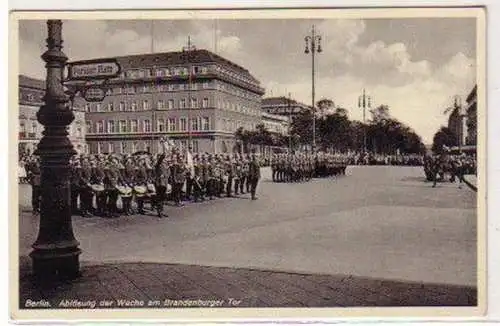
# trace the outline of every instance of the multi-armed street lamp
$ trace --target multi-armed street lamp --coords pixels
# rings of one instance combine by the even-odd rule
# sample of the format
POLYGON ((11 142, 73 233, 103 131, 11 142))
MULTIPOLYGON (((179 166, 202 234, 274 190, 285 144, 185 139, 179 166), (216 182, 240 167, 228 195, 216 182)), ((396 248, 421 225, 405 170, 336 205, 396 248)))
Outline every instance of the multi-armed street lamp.
POLYGON ((365 90, 364 88, 363 90, 363 94, 359 96, 358 101, 358 107, 363 109, 363 129, 364 133, 363 134, 363 145, 364 153, 368 152, 367 151, 367 143, 366 112, 366 108, 370 109, 371 107, 371 97, 366 95, 365 90))
POLYGON ((312 103, 313 119, 312 123, 313 133, 313 138, 312 149, 314 153, 316 146, 316 121, 315 98, 315 56, 316 52, 321 53, 322 52, 321 45, 321 36, 316 34, 315 26, 313 24, 311 35, 307 35, 305 38, 306 45, 305 49, 305 53, 307 54, 311 53, 312 57, 312 103))

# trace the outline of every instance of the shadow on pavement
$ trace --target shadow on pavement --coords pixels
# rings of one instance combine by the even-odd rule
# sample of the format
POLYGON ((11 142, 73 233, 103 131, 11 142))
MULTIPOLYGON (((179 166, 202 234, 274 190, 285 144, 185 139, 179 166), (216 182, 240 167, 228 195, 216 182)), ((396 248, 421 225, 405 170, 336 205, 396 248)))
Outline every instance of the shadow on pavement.
POLYGON ((397 281, 340 275, 301 274, 238 268, 226 268, 192 265, 141 263, 132 263, 89 265, 81 267, 82 277, 74 281, 43 285, 37 283, 32 276, 30 267, 31 263, 29 257, 20 257, 20 309, 32 309, 41 307, 29 307, 29 302, 47 301, 52 309, 78 308, 82 309, 95 308, 132 308, 125 303, 132 302, 134 308, 227 307, 339 307, 468 306, 477 306, 477 291, 475 287, 397 281), (107 302, 106 306, 98 306, 103 301, 107 302), (78 301, 67 301, 74 298, 78 301), (95 307, 89 307, 94 302, 95 307))

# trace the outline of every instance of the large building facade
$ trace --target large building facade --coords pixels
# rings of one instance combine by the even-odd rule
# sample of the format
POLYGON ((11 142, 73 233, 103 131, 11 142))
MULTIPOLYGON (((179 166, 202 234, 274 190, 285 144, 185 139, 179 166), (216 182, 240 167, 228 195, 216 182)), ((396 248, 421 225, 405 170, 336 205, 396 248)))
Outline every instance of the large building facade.
POLYGON ((234 134, 239 126, 252 131, 261 121, 261 97, 264 91, 259 82, 245 69, 207 50, 193 50, 188 52, 171 52, 128 56, 115 58, 121 67, 121 72, 119 76, 108 81, 109 88, 106 97, 100 102, 87 102, 81 97, 75 97, 75 105, 83 107, 86 112, 86 137, 90 153, 133 153, 139 151, 146 151, 156 153, 161 150, 160 139, 167 137, 182 148, 191 147, 193 152, 232 153, 236 145, 234 134))
POLYGON ((266 112, 262 112, 262 123, 267 130, 273 133, 285 136, 289 134, 290 130, 290 118, 285 116, 275 114, 271 114, 266 112))
POLYGON ((467 130, 466 145, 477 145, 477 84, 469 94, 466 100, 467 104, 466 111, 466 122, 467 130))
POLYGON ((304 104, 290 98, 282 97, 269 97, 263 99, 261 107, 262 111, 271 114, 285 116, 290 117, 292 121, 295 117, 301 113, 306 112, 311 110, 310 106, 304 104))
MULTIPOLYGON (((42 137, 43 127, 37 120, 36 114, 40 108, 44 103, 43 98, 45 94, 45 83, 44 81, 28 77, 23 75, 19 75, 19 119, 18 148, 19 154, 31 154, 35 151, 39 141, 42 137)), ((75 115, 75 119, 69 128, 69 137, 75 149, 79 153, 83 153, 87 150, 85 140, 85 113, 74 106, 73 111, 75 115)))

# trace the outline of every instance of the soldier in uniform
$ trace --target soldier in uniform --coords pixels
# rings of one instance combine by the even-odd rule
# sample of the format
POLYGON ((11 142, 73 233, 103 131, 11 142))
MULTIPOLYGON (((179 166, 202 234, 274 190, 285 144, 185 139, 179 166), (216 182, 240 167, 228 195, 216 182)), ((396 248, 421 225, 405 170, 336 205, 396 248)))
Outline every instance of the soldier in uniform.
POLYGON ((78 205, 79 198, 81 201, 80 194, 80 178, 81 168, 79 160, 77 158, 73 158, 70 162, 70 186, 71 192, 70 190, 71 200, 71 210, 73 215, 77 215, 80 213, 78 205))
POLYGON ((158 159, 155 166, 155 183, 156 193, 155 204, 158 218, 164 217, 168 217, 168 215, 163 213, 164 207, 164 203, 166 199, 166 192, 168 187, 170 176, 170 168, 166 160, 166 153, 162 153, 158 159))
POLYGON ((88 158, 84 157, 86 158, 82 158, 81 162, 80 185, 79 184, 80 192, 80 197, 81 201, 80 209, 82 217, 92 217, 93 203, 93 193, 91 187, 92 172, 92 168, 88 158))
POLYGON ((237 154, 235 154, 232 162, 234 174, 233 178, 234 182, 234 195, 237 196, 239 195, 240 186, 242 169, 242 163, 237 154))
POLYGON ((216 154, 213 166, 214 186, 215 195, 219 198, 221 198, 225 188, 224 188, 226 183, 227 175, 221 156, 217 155, 216 154))
POLYGON ((213 200, 213 198, 216 194, 217 182, 214 175, 214 168, 215 163, 211 155, 208 155, 208 161, 204 167, 205 171, 204 171, 206 179, 206 193, 210 200, 213 200))
MULTIPOLYGON (((135 166, 132 158, 127 158, 124 165, 121 173, 122 177, 122 184, 124 187, 133 188, 135 179, 135 166)), ((124 215, 129 215, 133 214, 131 205, 132 199, 132 194, 128 195, 122 196, 123 210, 124 215)))
POLYGON ((198 156, 193 157, 194 172, 193 181, 193 190, 194 202, 203 201, 204 199, 203 192, 202 194, 203 188, 203 167, 201 162, 200 161, 198 156))
POLYGON ((204 200, 204 196, 209 196, 209 191, 208 186, 209 188, 208 181, 208 164, 207 159, 205 155, 202 155, 201 160, 199 164, 199 171, 200 178, 199 180, 201 188, 201 199, 204 200))
POLYGON ((278 156, 277 154, 273 154, 271 161, 272 180, 273 182, 277 182, 278 180, 279 171, 278 166, 278 156))
POLYGON ((174 162, 172 166, 172 177, 173 183, 172 187, 173 197, 174 201, 177 206, 182 206, 181 199, 182 193, 182 188, 186 180, 186 176, 185 175, 186 171, 185 166, 180 155, 177 154, 174 158, 174 162))
POLYGON ((246 193, 245 189, 248 182, 249 165, 249 161, 242 155, 240 159, 241 161, 241 165, 240 184, 239 182, 240 188, 240 192, 241 194, 245 194, 246 193))
POLYGON ((116 158, 110 157, 105 171, 105 183, 107 194, 107 206, 108 212, 107 216, 112 218, 119 217, 117 205, 117 202, 119 194, 117 187, 121 181, 121 177, 118 162, 116 158))
POLYGON ((261 176, 260 173, 260 165, 255 154, 252 154, 252 158, 249 164, 249 177, 251 197, 252 201, 257 199, 256 194, 256 190, 258 183, 259 180, 261 176))
POLYGON ((433 188, 436 187, 437 182, 440 174, 443 168, 442 166, 443 164, 442 159, 440 156, 436 156, 432 159, 431 166, 431 173, 433 181, 433 188))
POLYGON ((234 169, 233 162, 231 162, 231 158, 228 154, 226 157, 225 167, 224 165, 226 176, 227 174, 226 194, 227 197, 232 197, 232 189, 234 174, 234 169))
POLYGON ((135 174, 134 185, 135 195, 137 203, 138 213, 145 216, 144 206, 144 202, 146 194, 146 190, 149 179, 148 178, 148 173, 146 161, 146 157, 142 157, 138 160, 138 164, 135 169, 135 174), (138 192, 137 189, 141 189, 138 187, 142 187, 144 190, 144 192, 138 192))
MULTIPOLYGON (((105 177, 105 164, 102 157, 97 157, 95 165, 92 170, 92 185, 104 185, 105 177)), ((105 217, 107 210, 107 194, 105 189, 96 193, 97 216, 105 217)))
MULTIPOLYGON (((186 169, 186 192, 185 197, 186 201, 190 201, 192 199, 193 187, 193 175, 191 175, 191 170, 187 168, 186 169)), ((191 145, 189 148, 189 151, 191 154, 192 150, 191 145)))
POLYGON ((27 177, 31 185, 32 191, 32 202, 33 214, 40 214, 41 188, 41 172, 39 159, 34 157, 28 164, 28 172, 27 177))

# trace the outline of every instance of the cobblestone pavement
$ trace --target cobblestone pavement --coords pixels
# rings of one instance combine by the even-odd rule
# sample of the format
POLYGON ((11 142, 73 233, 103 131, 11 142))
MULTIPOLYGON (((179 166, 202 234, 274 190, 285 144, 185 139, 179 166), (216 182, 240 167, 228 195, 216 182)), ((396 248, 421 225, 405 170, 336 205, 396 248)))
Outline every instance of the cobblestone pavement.
POLYGON ((130 263, 87 266, 82 269, 82 277, 76 281, 47 286, 37 286, 30 276, 28 264, 22 262, 20 288, 20 308, 50 308, 41 306, 40 302, 47 302, 51 308, 65 309, 104 308, 168 308, 191 307, 330 307, 431 306, 476 306, 477 296, 475 288, 469 287, 410 282, 404 282, 339 275, 299 274, 247 269, 224 268, 204 266, 142 263, 130 263))
MULTIPOLYGON (((266 298, 278 306, 298 304, 309 306, 376 305, 464 305, 475 303, 477 244, 476 193, 466 187, 458 188, 458 184, 440 184, 435 188, 425 182, 422 169, 409 167, 349 167, 347 176, 327 179, 316 179, 309 183, 291 184, 272 183, 266 174, 258 189, 259 201, 251 201, 248 197, 220 199, 181 207, 168 207, 169 218, 159 219, 152 216, 135 216, 112 219, 73 217, 73 228, 83 253, 81 257, 84 278, 72 285, 63 284, 53 291, 38 292, 31 282, 26 264, 21 278, 22 300, 30 297, 61 298, 74 292, 83 298, 93 294, 103 297, 134 290, 143 293, 140 297, 167 298, 197 298, 209 296, 227 299, 226 294, 242 301, 243 306, 266 305, 266 298), (285 281, 298 286, 281 286, 285 281), (233 284, 224 288, 221 284, 233 284)), ((37 235, 38 218, 21 211, 19 227, 19 255, 27 256, 37 235)))

